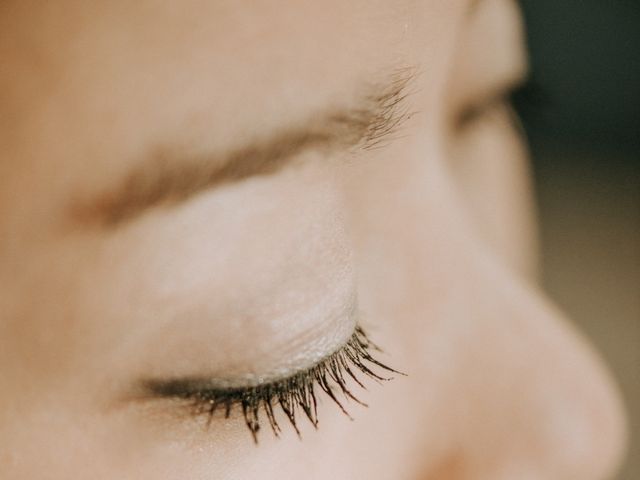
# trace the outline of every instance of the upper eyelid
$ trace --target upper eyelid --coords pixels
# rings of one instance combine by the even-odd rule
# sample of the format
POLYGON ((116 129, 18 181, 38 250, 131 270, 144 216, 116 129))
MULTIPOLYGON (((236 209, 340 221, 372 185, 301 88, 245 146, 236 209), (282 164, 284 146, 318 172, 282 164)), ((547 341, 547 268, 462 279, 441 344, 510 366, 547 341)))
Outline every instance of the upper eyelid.
POLYGON ((516 77, 495 85, 490 89, 488 89, 478 98, 454 109, 452 115, 452 122, 456 128, 461 129, 470 124, 484 113, 493 107, 506 101, 510 101, 512 95, 527 84, 529 77, 516 77))
POLYGON ((205 376, 169 378, 165 379, 145 379, 139 382, 138 391, 143 392, 151 396, 162 397, 185 397, 205 391, 229 392, 238 391, 270 385, 289 380, 299 374, 312 369, 343 350, 353 338, 357 331, 363 331, 360 327, 356 326, 347 340, 333 351, 328 353, 318 361, 309 366, 285 375, 242 376, 238 378, 217 378, 205 376))
POLYGON ((181 399, 191 401, 196 415, 204 413, 209 415, 209 421, 219 406, 223 408, 227 419, 233 407, 240 406, 247 426, 256 442, 259 428, 259 410, 264 411, 275 434, 279 434, 280 428, 273 412, 274 400, 282 408, 296 432, 300 433, 296 423, 295 406, 299 406, 313 425, 317 427, 317 405, 314 385, 318 385, 340 408, 345 414, 350 415, 335 394, 338 390, 347 398, 364 405, 350 390, 347 385, 347 378, 364 388, 363 384, 354 372, 355 368, 362 374, 380 381, 390 379, 374 373, 375 368, 403 375, 402 373, 387 366, 374 358, 370 351, 380 349, 371 342, 361 327, 357 327, 348 342, 339 349, 312 367, 285 378, 247 387, 221 387, 202 379, 189 379, 147 380, 143 382, 142 388, 147 398, 181 399))

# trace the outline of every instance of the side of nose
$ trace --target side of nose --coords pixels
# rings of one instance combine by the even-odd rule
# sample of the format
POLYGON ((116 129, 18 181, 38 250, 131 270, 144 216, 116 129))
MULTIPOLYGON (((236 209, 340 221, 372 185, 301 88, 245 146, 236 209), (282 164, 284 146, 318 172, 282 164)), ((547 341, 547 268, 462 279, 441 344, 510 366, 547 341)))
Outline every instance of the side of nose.
MULTIPOLYGON (((506 373, 497 377, 494 387, 504 391, 503 397, 509 401, 500 406, 501 411, 492 412, 502 418, 501 437, 503 452, 509 452, 508 461, 503 462, 491 478, 527 478, 598 480, 610 478, 618 468, 625 450, 627 436, 624 410, 619 393, 608 371, 593 349, 562 314, 532 287, 509 278, 498 282, 502 306, 501 321, 494 324, 495 330, 485 334, 502 337, 500 343, 492 342, 509 353, 496 356, 507 360, 506 373)), ((495 299, 497 283, 493 283, 493 294, 495 299)))

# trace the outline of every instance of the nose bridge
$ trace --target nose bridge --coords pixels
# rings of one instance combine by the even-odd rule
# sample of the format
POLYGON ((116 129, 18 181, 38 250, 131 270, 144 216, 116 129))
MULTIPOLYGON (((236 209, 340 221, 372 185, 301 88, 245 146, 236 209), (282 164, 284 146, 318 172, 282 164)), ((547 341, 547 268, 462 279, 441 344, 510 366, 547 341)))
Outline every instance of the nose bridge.
MULTIPOLYGON (((503 462, 491 478, 528 478, 530 472, 535 478, 566 479, 579 478, 583 480, 609 478, 620 462, 626 438, 624 415, 618 392, 601 360, 585 340, 570 323, 535 287, 525 284, 502 266, 493 263, 484 271, 492 277, 490 282, 484 281, 484 298, 495 300, 502 304, 497 313, 499 320, 484 323, 490 325, 483 334, 489 336, 485 345, 498 345, 492 361, 498 362, 493 371, 506 373, 494 375, 494 385, 487 385, 487 389, 495 388, 492 398, 501 411, 491 413, 499 417, 497 435, 504 446, 503 452, 509 451, 512 464, 503 462)), ((496 315, 496 304, 487 305, 487 314, 496 315)))

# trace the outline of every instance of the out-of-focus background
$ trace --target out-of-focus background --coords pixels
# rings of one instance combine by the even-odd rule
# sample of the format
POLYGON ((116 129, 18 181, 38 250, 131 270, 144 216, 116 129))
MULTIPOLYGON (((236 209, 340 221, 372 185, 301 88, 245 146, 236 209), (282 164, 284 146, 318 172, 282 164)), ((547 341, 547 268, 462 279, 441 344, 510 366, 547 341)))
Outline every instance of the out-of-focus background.
POLYGON ((542 234, 544 281, 547 290, 592 340, 610 365, 622 389, 630 416, 632 443, 627 462, 618 480, 640 480, 640 0, 521 0, 527 26, 533 74, 532 85, 516 96, 516 104, 521 114, 531 145, 538 188, 542 234))

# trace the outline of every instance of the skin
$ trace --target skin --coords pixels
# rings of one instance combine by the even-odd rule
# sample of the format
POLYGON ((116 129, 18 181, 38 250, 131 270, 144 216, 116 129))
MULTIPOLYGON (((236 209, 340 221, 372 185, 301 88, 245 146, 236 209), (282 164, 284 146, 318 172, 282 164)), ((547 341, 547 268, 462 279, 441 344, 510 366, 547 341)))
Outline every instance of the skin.
POLYGON ((10 479, 295 479, 607 479, 614 473, 624 451, 625 429, 619 397, 599 359, 536 285, 536 233, 525 150, 502 97, 526 71, 518 12, 508 0, 486 0, 472 8, 469 0, 244 2, 71 1, 52 2, 6 1, 0 5, 0 326, 0 473, 10 479), (223 151, 302 119, 310 112, 353 101, 366 83, 405 68, 417 72, 408 89, 407 110, 415 113, 379 149, 308 152, 280 172, 218 186, 178 204, 154 208, 114 228, 73 220, 69 207, 114 190, 147 152, 159 145, 173 151, 223 151), (280 440, 265 429, 256 448, 239 415, 207 421, 182 414, 175 401, 136 398, 133 386, 140 378, 208 375, 218 378, 288 372, 312 364, 345 342, 357 320, 385 350, 380 359, 409 374, 359 394, 370 408, 349 405, 353 423, 324 397, 319 407, 319 431, 301 421, 302 442, 286 424, 280 440))

